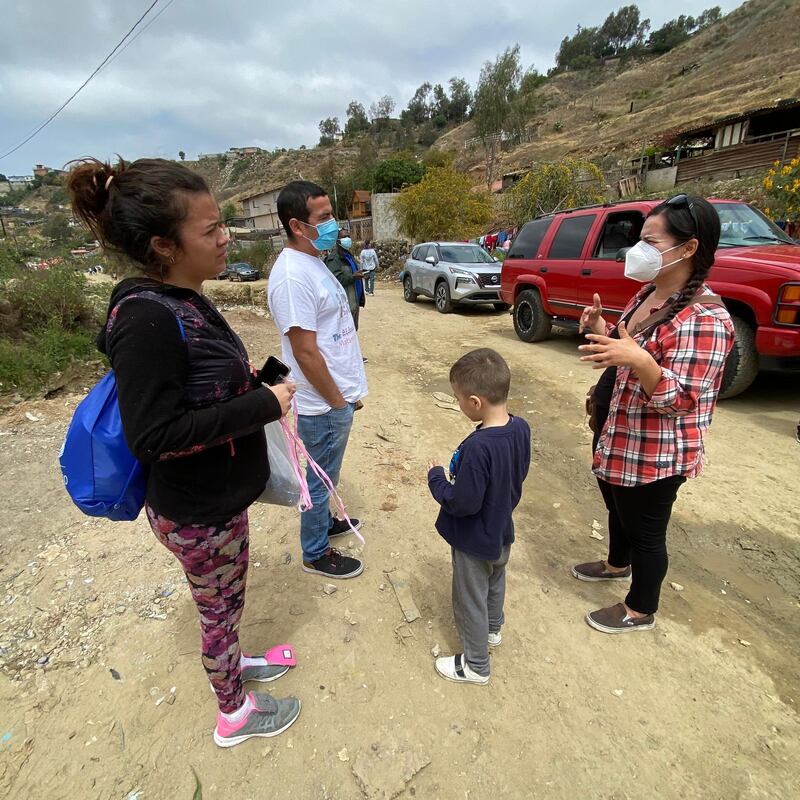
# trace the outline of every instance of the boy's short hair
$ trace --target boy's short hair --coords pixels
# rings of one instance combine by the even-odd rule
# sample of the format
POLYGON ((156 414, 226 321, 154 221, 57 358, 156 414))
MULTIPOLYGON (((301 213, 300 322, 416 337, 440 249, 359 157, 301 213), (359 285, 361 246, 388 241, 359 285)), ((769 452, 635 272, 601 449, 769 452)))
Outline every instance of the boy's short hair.
POLYGON ((496 405, 507 402, 511 378, 509 366, 501 355, 491 348, 480 348, 467 353, 451 366, 449 378, 450 383, 466 394, 481 397, 496 405))

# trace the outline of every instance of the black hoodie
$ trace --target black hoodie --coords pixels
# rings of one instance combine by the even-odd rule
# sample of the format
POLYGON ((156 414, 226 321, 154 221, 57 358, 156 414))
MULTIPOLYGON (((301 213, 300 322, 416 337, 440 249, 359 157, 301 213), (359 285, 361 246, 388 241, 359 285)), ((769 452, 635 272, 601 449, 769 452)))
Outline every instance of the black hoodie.
POLYGON ((126 440, 137 460, 150 466, 146 500, 156 513, 180 524, 219 524, 244 511, 262 492, 270 474, 263 425, 280 418, 281 408, 274 394, 266 387, 254 387, 246 349, 210 301, 192 290, 140 278, 123 280, 112 293, 106 325, 98 338, 98 349, 109 357, 117 383, 120 412, 126 440))

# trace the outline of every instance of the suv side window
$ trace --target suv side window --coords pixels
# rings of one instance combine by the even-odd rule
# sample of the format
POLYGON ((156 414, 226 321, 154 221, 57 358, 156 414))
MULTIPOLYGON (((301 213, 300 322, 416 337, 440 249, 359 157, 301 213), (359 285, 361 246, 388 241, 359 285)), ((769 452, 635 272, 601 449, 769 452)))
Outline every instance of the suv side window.
POLYGON ((509 259, 535 259, 538 254, 538 249, 547 231, 553 220, 552 216, 528 222, 524 225, 513 242, 507 257, 509 259))
POLYGON ((586 238, 596 218, 596 214, 577 216, 568 216, 562 219, 548 254, 549 259, 576 259, 580 258, 586 238))
POLYGON ((424 261, 428 253, 429 246, 427 245, 421 245, 416 248, 416 255, 414 256, 415 260, 424 261))
POLYGON ((617 252, 621 249, 634 246, 639 240, 644 221, 644 215, 638 211, 625 211, 609 214, 602 229, 592 258, 606 260, 615 260, 617 252))

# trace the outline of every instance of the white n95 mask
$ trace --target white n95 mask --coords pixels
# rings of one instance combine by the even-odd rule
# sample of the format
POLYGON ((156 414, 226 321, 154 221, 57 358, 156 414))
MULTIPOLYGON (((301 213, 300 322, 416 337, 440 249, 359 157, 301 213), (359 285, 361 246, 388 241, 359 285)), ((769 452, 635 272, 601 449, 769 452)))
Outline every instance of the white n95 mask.
POLYGON ((685 259, 681 258, 666 265, 663 264, 663 255, 682 246, 683 243, 662 252, 645 241, 640 241, 626 253, 624 273, 626 277, 641 282, 647 282, 654 279, 664 266, 669 266, 685 259))

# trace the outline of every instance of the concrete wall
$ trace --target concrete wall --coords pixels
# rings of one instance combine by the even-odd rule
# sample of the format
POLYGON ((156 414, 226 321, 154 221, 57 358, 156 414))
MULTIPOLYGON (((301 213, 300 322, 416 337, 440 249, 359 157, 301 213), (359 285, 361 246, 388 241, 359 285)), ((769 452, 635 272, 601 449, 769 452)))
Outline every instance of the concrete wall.
POLYGON ((373 193, 371 197, 373 238, 378 241, 405 239, 399 232, 397 220, 391 206, 391 201, 398 195, 393 193, 373 193))
POLYGON ((678 167, 676 166, 650 171, 646 174, 645 185, 645 190, 649 193, 667 192, 676 186, 676 182, 678 167))

